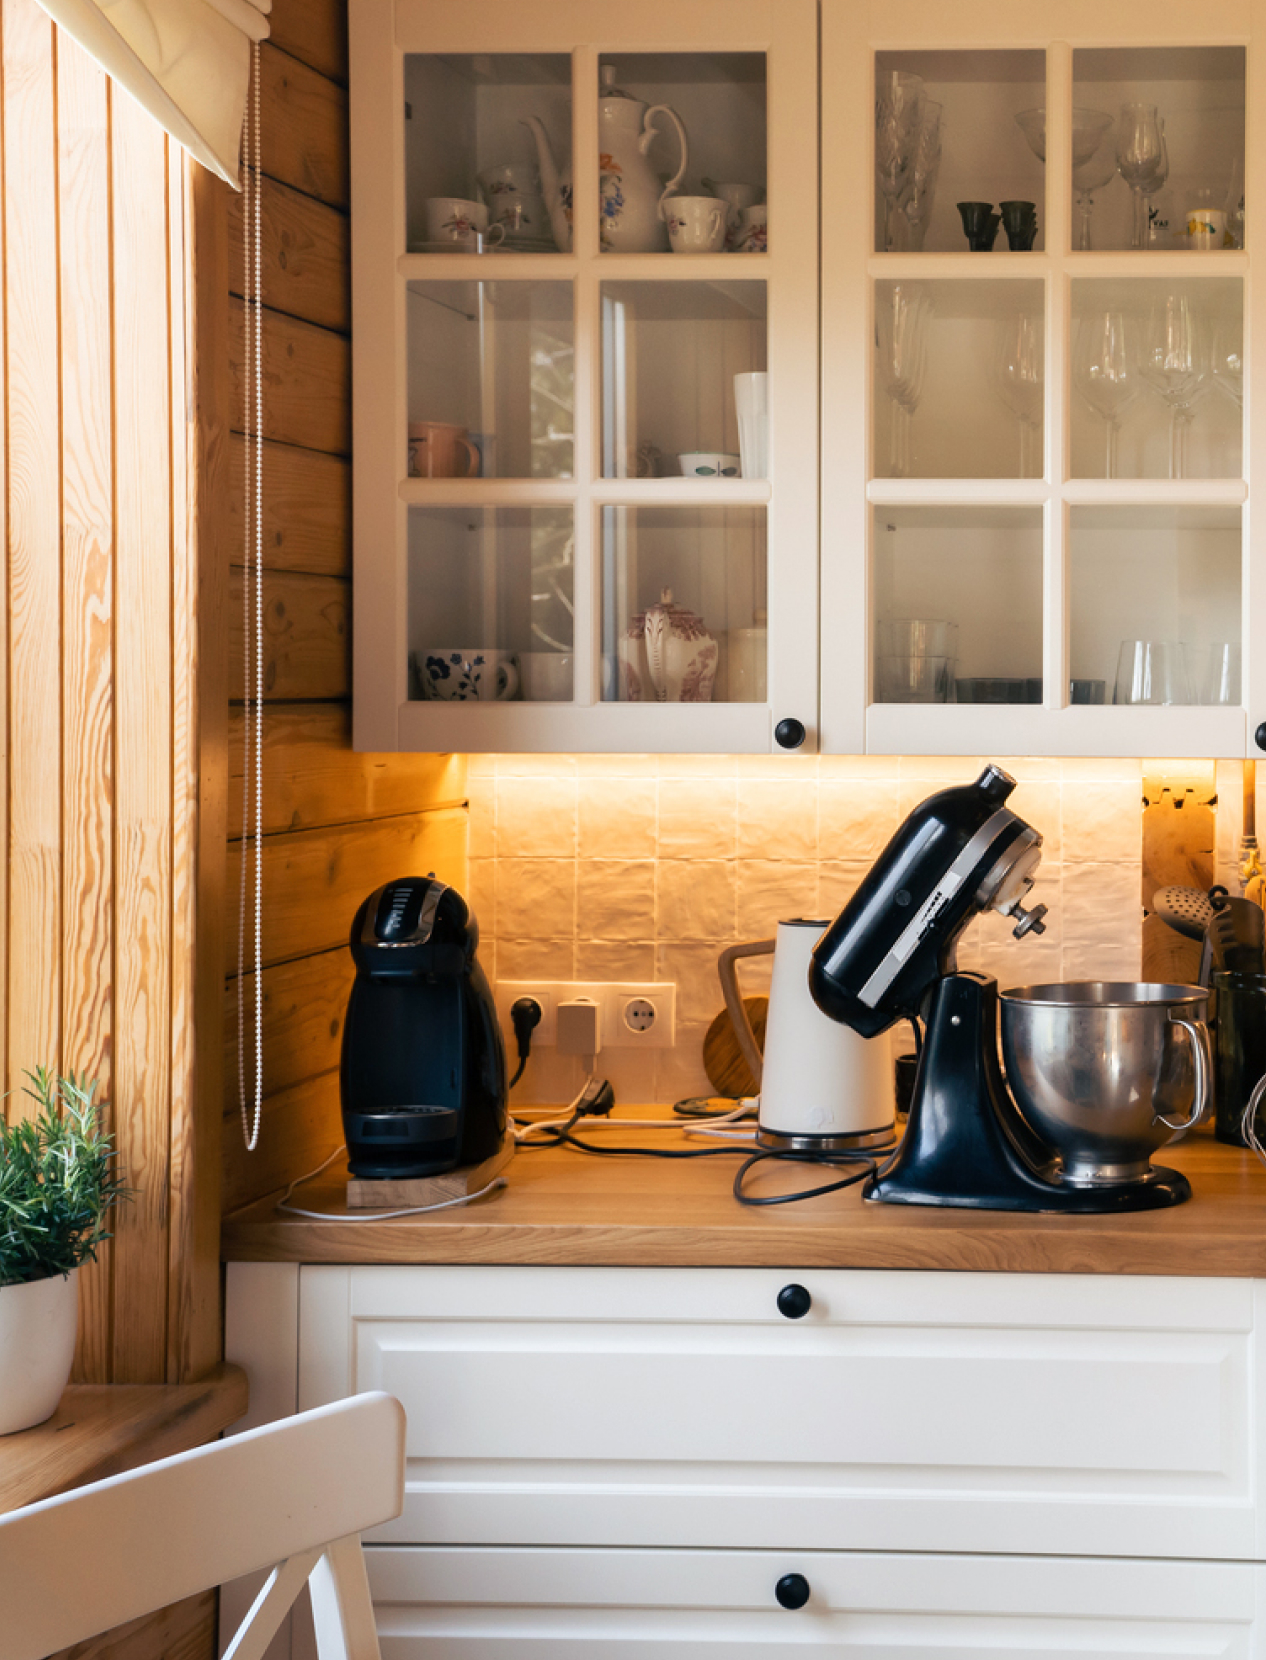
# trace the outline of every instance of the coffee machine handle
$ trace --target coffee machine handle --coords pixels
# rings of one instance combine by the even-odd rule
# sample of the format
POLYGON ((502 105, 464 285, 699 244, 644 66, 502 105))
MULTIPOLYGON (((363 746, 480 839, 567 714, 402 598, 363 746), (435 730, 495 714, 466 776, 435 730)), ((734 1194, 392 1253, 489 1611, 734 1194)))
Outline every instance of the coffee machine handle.
POLYGON ((1208 1104, 1212 1066, 1212 1058, 1208 1029, 1204 1021, 1188 1019, 1172 1009, 1169 1016, 1171 1023, 1185 1029, 1191 1039, 1195 1069, 1194 1096, 1191 1114, 1186 1120, 1175 1122, 1159 1113, 1155 1114, 1155 1120, 1175 1131, 1187 1130, 1195 1126, 1203 1115, 1208 1104))
POLYGON ((755 942, 746 942, 728 948, 721 953, 718 962, 718 976, 740 1050, 750 1069, 759 1089, 762 1077, 763 1059, 737 983, 735 963, 741 958, 774 954, 776 940, 771 939, 755 942))

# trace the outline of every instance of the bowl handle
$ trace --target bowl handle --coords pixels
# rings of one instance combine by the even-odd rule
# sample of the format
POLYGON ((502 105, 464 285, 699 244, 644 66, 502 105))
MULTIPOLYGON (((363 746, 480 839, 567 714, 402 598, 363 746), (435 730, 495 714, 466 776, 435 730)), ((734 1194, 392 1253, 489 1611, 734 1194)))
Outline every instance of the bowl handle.
POLYGON ((1191 1038, 1195 1071, 1194 1097, 1192 1110, 1188 1119, 1176 1123, 1159 1113, 1154 1114, 1154 1120, 1175 1131, 1190 1129, 1198 1123, 1208 1104, 1209 1084, 1212 1068, 1212 1060, 1208 1030, 1204 1021, 1188 1019, 1172 1009, 1168 1017, 1172 1024, 1182 1027, 1191 1038))

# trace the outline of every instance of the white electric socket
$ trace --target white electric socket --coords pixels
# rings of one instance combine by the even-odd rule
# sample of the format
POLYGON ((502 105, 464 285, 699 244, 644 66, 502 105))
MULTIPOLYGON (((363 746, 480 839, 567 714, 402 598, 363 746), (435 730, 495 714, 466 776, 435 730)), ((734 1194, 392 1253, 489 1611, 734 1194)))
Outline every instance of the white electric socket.
POLYGON ((555 1046, 557 1041, 557 1004, 583 997, 601 1004, 603 1048, 671 1048, 675 1041, 675 983, 614 983, 525 981, 517 982, 502 981, 495 986, 495 1003, 509 1055, 515 1054, 514 1032, 510 1016, 511 1005, 521 997, 533 997, 542 1007, 542 1020, 532 1033, 532 1048, 555 1046))

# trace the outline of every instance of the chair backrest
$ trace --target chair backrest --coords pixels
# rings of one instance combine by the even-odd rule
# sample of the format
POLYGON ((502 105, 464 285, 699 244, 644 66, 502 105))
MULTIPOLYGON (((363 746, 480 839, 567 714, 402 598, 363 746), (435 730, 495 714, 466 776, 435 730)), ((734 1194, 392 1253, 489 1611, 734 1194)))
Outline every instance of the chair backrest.
POLYGON ((263 1567, 274 1570, 225 1657, 244 1660, 260 1655, 309 1576, 321 1660, 377 1660, 378 1652, 358 1534, 399 1515, 403 1505, 404 1411, 392 1396, 376 1393, 355 1396, 83 1487, 0 1517, 0 1655, 5 1660, 36 1660, 128 1621, 263 1567))

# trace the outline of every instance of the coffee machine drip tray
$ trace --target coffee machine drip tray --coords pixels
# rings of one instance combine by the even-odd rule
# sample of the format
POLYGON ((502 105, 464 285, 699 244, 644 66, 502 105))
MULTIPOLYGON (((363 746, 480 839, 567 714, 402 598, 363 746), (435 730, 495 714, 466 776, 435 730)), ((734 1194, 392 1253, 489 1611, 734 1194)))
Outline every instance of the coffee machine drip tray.
POLYGON ((372 1179, 410 1179, 442 1173, 453 1168, 457 1161, 462 1115, 457 1109, 424 1105, 403 1105, 392 1109, 367 1112, 344 1109, 344 1120, 349 1149, 356 1149, 348 1164, 351 1176, 372 1179))

